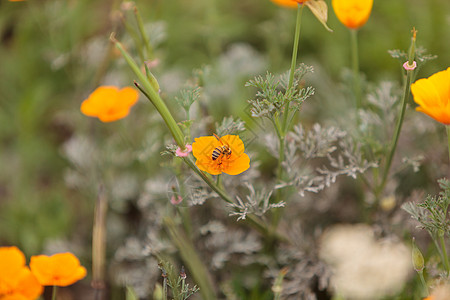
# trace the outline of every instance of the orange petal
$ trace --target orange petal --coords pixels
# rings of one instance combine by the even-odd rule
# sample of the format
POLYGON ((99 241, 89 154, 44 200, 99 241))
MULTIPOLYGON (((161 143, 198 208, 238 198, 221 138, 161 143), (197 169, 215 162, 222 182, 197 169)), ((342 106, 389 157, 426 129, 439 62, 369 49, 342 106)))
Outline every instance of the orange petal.
POLYGON ((112 122, 121 119, 125 117, 129 114, 130 109, 129 108, 125 108, 119 109, 115 108, 117 109, 111 109, 107 111, 103 111, 98 114, 97 117, 103 122, 107 123, 108 122, 112 122))
POLYGON ((100 112, 101 112, 110 108, 112 103, 116 102, 118 92, 118 88, 114 86, 100 86, 92 93, 90 95, 87 99, 83 101, 81 108, 82 113, 88 116, 98 116, 100 112))
POLYGON ((297 8, 298 5, 296 1, 292 0, 270 0, 274 3, 280 6, 282 6, 290 8, 297 8))
POLYGON ((206 161, 198 160, 196 162, 197 167, 201 170, 206 172, 212 175, 217 175, 222 173, 222 171, 218 164, 211 159, 210 161, 206 161))
POLYGON ((192 145, 192 152, 194 156, 197 160, 208 162, 211 160, 212 162, 212 153, 214 149, 222 145, 221 144, 214 136, 202 136, 204 137, 195 138, 195 142, 192 145))
POLYGON ((332 0, 333 9, 339 21, 349 28, 356 29, 364 25, 367 21, 370 16, 373 4, 373 0, 332 0))
POLYGON ((244 153, 241 155, 235 160, 229 163, 226 168, 223 169, 223 172, 230 175, 237 175, 249 169, 250 165, 250 159, 248 155, 244 153))
POLYGON ((15 292, 26 297, 26 299, 36 299, 42 294, 43 290, 43 288, 36 278, 28 268, 27 268, 22 271, 22 273, 20 278, 18 281, 17 287, 15 292))
POLYGON ((80 265, 79 259, 70 253, 59 253, 51 256, 41 255, 31 257, 30 264, 31 270, 41 284, 46 285, 67 286, 72 284, 86 276, 86 269, 80 265))
POLYGON ((118 120, 125 117, 129 114, 130 108, 138 101, 139 95, 137 91, 131 87, 126 87, 120 90, 114 86, 100 86, 90 95, 88 99, 84 100, 80 109, 83 114, 93 117, 97 117, 104 122, 110 122, 118 120))
POLYGON ((450 67, 446 70, 438 72, 427 78, 420 79, 411 85, 411 90, 414 100, 419 106, 416 110, 424 113, 444 124, 449 125, 450 123, 450 67))
POLYGON ((16 247, 12 246, 13 247, 0 247, 0 282, 3 281, 7 283, 11 283, 15 281, 16 276, 20 273, 25 266, 26 261, 23 253, 16 247))
POLYGON ((118 93, 118 98, 121 106, 129 108, 135 104, 138 101, 139 95, 138 91, 131 87, 123 87, 118 93))
MULTIPOLYGON (((235 157, 239 157, 240 155, 244 153, 245 149, 244 144, 238 135, 228 135, 221 137, 221 139, 224 143, 228 144, 232 152, 232 156, 234 153, 235 157)), ((233 159, 233 157, 229 158, 232 159, 233 159)))

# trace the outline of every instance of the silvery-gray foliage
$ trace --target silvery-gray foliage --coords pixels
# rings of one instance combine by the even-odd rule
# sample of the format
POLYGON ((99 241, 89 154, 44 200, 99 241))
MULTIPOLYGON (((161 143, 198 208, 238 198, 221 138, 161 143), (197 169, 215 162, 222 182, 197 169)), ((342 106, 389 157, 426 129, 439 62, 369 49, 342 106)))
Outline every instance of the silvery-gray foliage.
POLYGON ((319 124, 315 124, 310 131, 306 131, 301 125, 296 126, 286 139, 286 159, 283 165, 289 178, 275 187, 280 188, 289 186, 293 186, 297 188, 299 194, 303 197, 305 192, 318 192, 329 186, 336 181, 336 178, 341 175, 345 175, 353 178, 369 169, 377 166, 376 162, 370 162, 365 159, 361 150, 361 145, 355 142, 343 131, 333 127, 326 128, 322 128, 319 124), (317 166, 313 166, 317 164, 316 159, 319 161, 317 166))
POLYGON ((311 87, 300 87, 300 82, 304 75, 313 71, 312 67, 301 64, 295 71, 293 86, 287 90, 289 73, 277 76, 267 72, 265 76, 258 76, 247 82, 245 86, 249 87, 250 86, 258 89, 255 99, 248 100, 251 106, 250 111, 253 117, 266 117, 270 119, 277 113, 281 113, 287 104, 288 104, 293 111, 299 110, 303 102, 308 98, 314 94, 315 90, 311 87))
POLYGON ((234 117, 230 116, 228 117, 224 117, 221 123, 216 122, 215 125, 218 137, 219 136, 223 136, 231 134, 238 134, 244 131, 245 131, 245 122, 243 121, 239 118, 234 119, 234 117))
POLYGON ((286 202, 282 201, 277 203, 271 203, 269 201, 273 191, 266 191, 264 188, 256 190, 254 186, 248 183, 245 184, 249 192, 249 193, 246 197, 246 201, 244 201, 238 196, 236 195, 237 203, 230 204, 228 205, 236 210, 230 213, 229 216, 238 216, 237 221, 246 219, 247 214, 254 214, 260 216, 264 215, 269 209, 276 208, 284 207, 286 202))

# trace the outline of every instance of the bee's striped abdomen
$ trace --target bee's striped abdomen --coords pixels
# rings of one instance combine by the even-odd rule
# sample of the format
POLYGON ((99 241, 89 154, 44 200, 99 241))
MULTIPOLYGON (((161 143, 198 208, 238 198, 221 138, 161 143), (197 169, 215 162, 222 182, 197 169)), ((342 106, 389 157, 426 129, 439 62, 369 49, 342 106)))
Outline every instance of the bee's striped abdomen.
POLYGON ((222 153, 223 152, 222 147, 218 147, 214 149, 212 155, 212 160, 216 160, 222 153))

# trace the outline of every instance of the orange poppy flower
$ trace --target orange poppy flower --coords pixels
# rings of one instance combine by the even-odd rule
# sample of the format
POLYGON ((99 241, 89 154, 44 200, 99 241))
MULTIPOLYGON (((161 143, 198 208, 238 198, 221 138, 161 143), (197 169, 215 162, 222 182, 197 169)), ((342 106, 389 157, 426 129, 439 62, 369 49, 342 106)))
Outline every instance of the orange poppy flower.
POLYGON ((274 3, 280 6, 282 6, 292 8, 297 8, 298 4, 304 3, 305 2, 309 0, 270 0, 274 3))
POLYGON ((0 247, 0 299, 3 300, 9 299, 10 300, 16 299, 17 300, 33 300, 38 298, 43 291, 43 288, 25 264, 25 256, 17 247, 13 246, 14 247, 0 247))
POLYGON ((21 2, 25 0, 23 0, 8 0, 11 2, 21 2))
POLYGON ((419 105, 416 110, 424 113, 436 120, 446 125, 450 125, 450 67, 446 70, 438 72, 427 78, 420 79, 411 85, 411 90, 415 102, 419 105))
POLYGON ((80 280, 85 277, 87 272, 85 268, 80 265, 78 258, 71 253, 59 253, 51 256, 41 255, 31 257, 30 266, 32 272, 40 283, 45 286, 62 286, 62 287, 70 285, 80 280))
POLYGON ((196 164, 200 170, 207 172, 213 175, 221 174, 222 172, 231 175, 237 175, 247 170, 250 165, 250 159, 246 153, 244 153, 245 149, 244 144, 238 135, 227 135, 220 138, 213 136, 207 136, 196 138, 194 143, 192 145, 192 151, 195 158, 197 159, 196 164))
POLYGON ((373 0, 332 0, 332 5, 335 13, 340 22, 349 28, 354 29, 359 28, 365 24, 370 16, 373 4, 373 0))
POLYGON ((126 117, 129 113, 131 107, 137 102, 139 95, 137 91, 131 87, 125 87, 120 90, 114 86, 100 86, 85 100, 83 102, 81 106, 81 112, 87 116, 98 117, 103 122, 112 122, 126 117))

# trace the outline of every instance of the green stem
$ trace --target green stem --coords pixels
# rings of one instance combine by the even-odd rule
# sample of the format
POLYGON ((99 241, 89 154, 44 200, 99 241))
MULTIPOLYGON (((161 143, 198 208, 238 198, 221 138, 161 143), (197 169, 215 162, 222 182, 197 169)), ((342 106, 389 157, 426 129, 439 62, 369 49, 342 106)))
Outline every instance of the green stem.
POLYGON ((144 90, 146 95, 158 111, 161 116, 165 122, 178 146, 183 150, 185 150, 184 136, 181 130, 174 119, 164 102, 159 95, 158 91, 156 91, 151 83, 148 79, 146 75, 141 72, 140 69, 132 58, 119 42, 112 35, 110 39, 120 51, 130 67, 141 82, 143 90, 144 90))
POLYGON ((227 195, 225 191, 224 191, 215 184, 212 179, 202 171, 192 162, 190 158, 186 157, 187 158, 183 158, 183 159, 188 166, 202 178, 205 183, 219 195, 222 199, 231 204, 233 204, 234 203, 231 198, 227 195))
POLYGON ((449 159, 450 159, 450 125, 446 125, 446 129, 448 141, 449 159))
MULTIPOLYGON (((203 179, 203 181, 225 201, 231 204, 235 204, 225 191, 215 184, 213 180, 196 166, 189 157, 183 158, 183 159, 188 166, 203 179)), ((257 217, 248 213, 246 220, 250 223, 262 234, 267 236, 269 232, 265 224, 257 217)), ((274 233, 274 237, 282 241, 287 241, 286 237, 274 233)))
POLYGON ((450 269, 448 257, 445 244, 444 233, 439 233, 439 237, 443 254, 444 261, 444 265, 448 276, 450 273, 450 269))
POLYGON ((396 127, 394 135, 391 146, 391 149, 387 159, 381 183, 376 191, 377 199, 383 191, 386 184, 387 179, 392 162, 393 157, 397 146, 399 137, 403 122, 406 109, 406 104, 407 104, 410 92, 410 85, 411 79, 413 75, 413 71, 407 71, 407 76, 404 87, 404 91, 402 101, 402 105, 399 118, 396 127))
POLYGON ((424 271, 419 271, 418 273, 423 287, 425 291, 427 297, 429 294, 429 292, 428 287, 424 279, 423 272, 424 271))
POLYGON ((179 251, 180 255, 192 273, 195 280, 198 284, 200 288, 200 292, 204 299, 216 299, 216 294, 214 290, 214 286, 207 268, 199 256, 198 251, 196 251, 193 244, 191 240, 189 240, 183 232, 179 229, 171 218, 166 217, 162 220, 164 224, 167 229, 172 241, 174 242, 179 251))
POLYGON ((52 291, 52 300, 56 300, 57 291, 57 287, 58 286, 54 285, 52 291))
MULTIPOLYGON (((298 4, 296 22, 293 50, 292 55, 289 79, 287 90, 288 91, 293 87, 294 77, 298 52, 300 35, 301 25, 302 14, 304 5, 302 4, 298 4)), ((289 105, 291 101, 287 100, 284 110, 283 118, 282 135, 285 135, 287 130, 286 125, 287 127, 287 123, 289 112, 289 105)))
POLYGON ((216 184, 220 189, 221 187, 221 174, 218 174, 216 178, 216 184))
POLYGON ((147 58, 151 58, 153 50, 147 37, 145 33, 143 21, 139 12, 136 6, 134 7, 134 11, 136 18, 137 22, 139 31, 143 41, 144 41, 144 46, 146 50, 147 58))
POLYGON ((356 103, 356 108, 359 109, 362 107, 361 90, 360 84, 359 67, 358 41, 357 38, 357 31, 356 29, 352 29, 350 30, 351 34, 351 46, 352 60, 353 80, 353 84, 354 92, 356 103))

